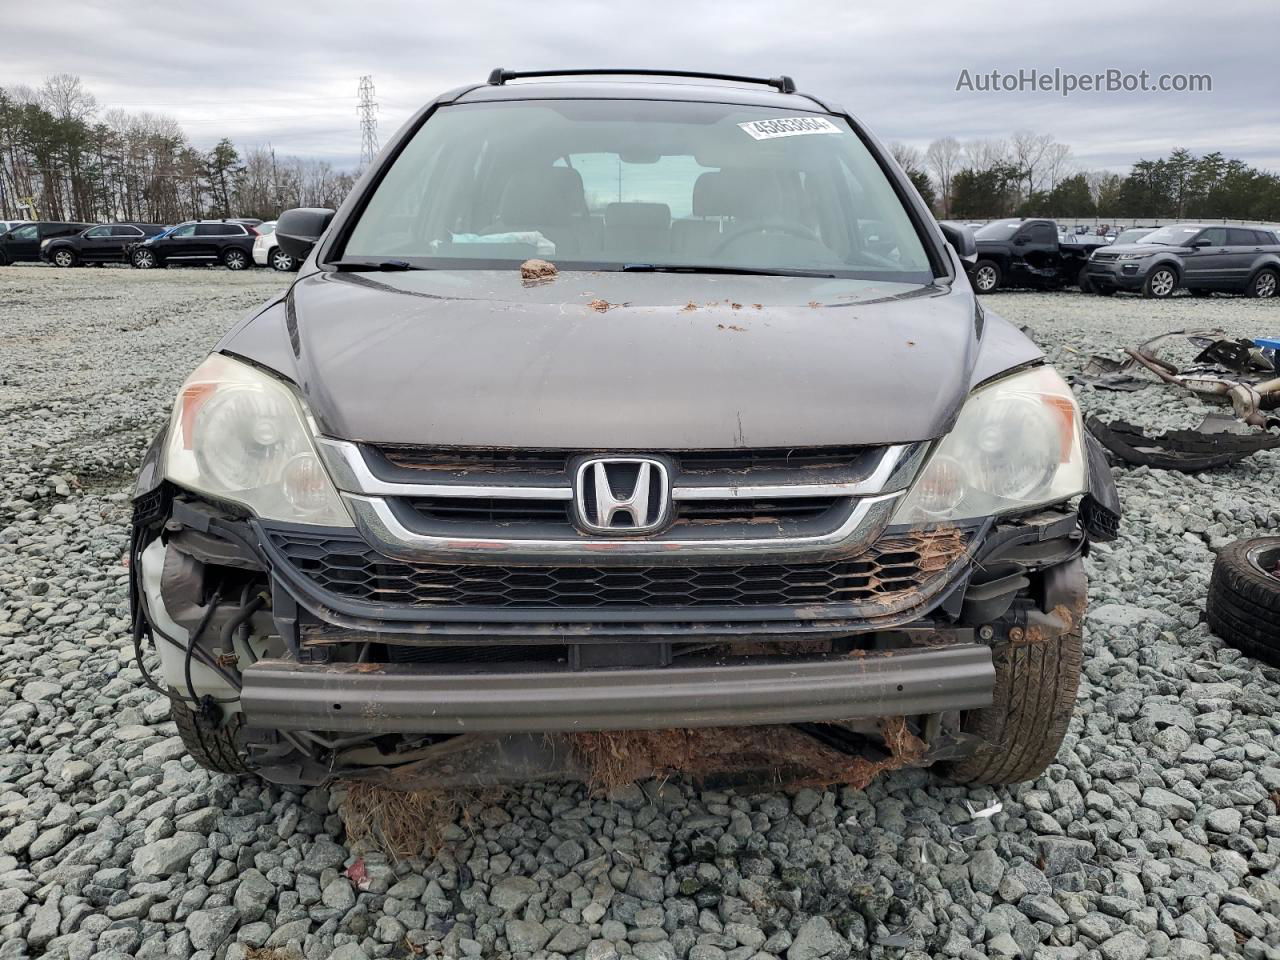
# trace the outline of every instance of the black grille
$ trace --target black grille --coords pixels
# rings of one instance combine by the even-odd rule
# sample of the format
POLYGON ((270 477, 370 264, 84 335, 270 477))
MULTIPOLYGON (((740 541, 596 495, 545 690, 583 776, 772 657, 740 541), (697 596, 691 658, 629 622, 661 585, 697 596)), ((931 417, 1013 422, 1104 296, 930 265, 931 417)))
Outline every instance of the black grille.
MULTIPOLYGON (((385 445, 376 448, 387 461, 396 467, 445 472, 516 474, 542 474, 566 472, 570 459, 590 451, 576 450, 459 449, 385 445)), ((674 451, 667 452, 676 462, 680 471, 690 474, 784 470, 850 468, 875 449, 864 447, 818 447, 814 448, 776 448, 674 451)), ((626 456, 625 452, 611 451, 613 455, 626 456)))
POLYGON ((698 524, 723 523, 746 523, 793 522, 815 519, 842 502, 843 498, 835 497, 781 498, 774 500, 754 499, 693 500, 680 502, 677 506, 677 521, 698 524))
POLYGON ((568 501, 515 498, 449 497, 424 497, 408 500, 416 512, 426 519, 438 522, 479 523, 493 524, 554 522, 569 523, 568 501))
POLYGON ((378 554, 360 539, 271 530, 270 539, 294 567, 325 590, 351 600, 415 606, 470 606, 546 608, 725 606, 890 602, 919 589, 963 553, 966 538, 956 530, 882 539, 857 558, 831 563, 718 566, 592 567, 514 567, 401 562, 378 554))

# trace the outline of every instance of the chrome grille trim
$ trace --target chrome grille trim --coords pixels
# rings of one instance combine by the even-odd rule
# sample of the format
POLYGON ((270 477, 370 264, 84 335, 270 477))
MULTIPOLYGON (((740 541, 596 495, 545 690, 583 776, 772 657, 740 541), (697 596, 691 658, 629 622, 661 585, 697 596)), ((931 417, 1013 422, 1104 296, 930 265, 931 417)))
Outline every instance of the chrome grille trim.
POLYGON ((571 563, 575 561, 652 564, 656 561, 672 563, 704 561, 710 558, 741 559, 744 550, 755 551, 753 562, 765 563, 774 558, 817 560, 857 554, 872 542, 888 522, 894 503, 903 493, 897 492, 859 499, 847 518, 838 528, 817 535, 798 537, 763 537, 723 539, 689 539, 665 534, 648 538, 611 539, 603 537, 581 537, 570 539, 503 538, 473 538, 422 534, 409 530, 398 520, 385 498, 343 493, 343 497, 362 536, 378 550, 394 558, 408 560, 432 559, 479 563, 500 561, 511 564, 571 563))
POLYGON ((828 560, 849 557, 864 550, 889 521, 895 500, 902 496, 923 463, 929 444, 912 443, 880 447, 874 468, 853 480, 781 484, 775 471, 757 485, 728 471, 709 475, 672 475, 671 495, 673 502, 776 500, 833 497, 844 506, 830 515, 830 528, 814 522, 807 527, 798 522, 671 525, 651 535, 588 534, 565 522, 563 530, 520 528, 499 523, 449 531, 443 524, 419 526, 404 509, 415 498, 494 499, 572 503, 573 488, 567 472, 562 484, 549 485, 545 474, 530 482, 475 483, 463 476, 456 482, 423 483, 380 478, 370 468, 360 444, 318 436, 316 446, 360 533, 382 553, 399 560, 539 565, 584 563, 629 565, 734 562, 751 550, 759 563, 828 560))
MULTIPOLYGON (((506 484, 410 483, 383 480, 374 475, 366 463, 358 445, 352 442, 320 437, 315 442, 337 488, 344 493, 378 496, 416 497, 484 497, 506 499, 572 500, 573 492, 566 476, 565 486, 533 486, 506 484)), ((853 497, 880 494, 896 479, 890 490, 901 490, 910 478, 900 469, 918 444, 886 446, 879 463, 871 475, 863 480, 839 483, 775 484, 760 486, 747 484, 711 486, 693 482, 677 475, 672 484, 672 500, 846 496, 853 497)))

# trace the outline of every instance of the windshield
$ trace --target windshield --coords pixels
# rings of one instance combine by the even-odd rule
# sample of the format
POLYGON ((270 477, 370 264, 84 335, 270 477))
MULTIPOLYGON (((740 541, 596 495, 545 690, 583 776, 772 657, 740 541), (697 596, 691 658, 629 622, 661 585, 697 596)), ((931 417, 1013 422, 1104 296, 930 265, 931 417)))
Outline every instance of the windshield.
POLYGON ((1018 220, 1010 221, 996 221, 989 223, 975 231, 975 237, 981 239, 1005 240, 1010 238, 1016 233, 1022 222, 1018 220))
POLYGON ((339 255, 345 261, 400 259, 420 267, 497 267, 535 257, 554 260, 561 269, 650 266, 807 272, 927 284, 934 279, 922 241, 876 160, 844 120, 824 115, 785 118, 764 109, 712 103, 610 100, 548 100, 443 107, 425 123, 381 180, 339 255))
POLYGON ((1153 232, 1148 228, 1126 230, 1117 235, 1115 242, 1117 244, 1125 244, 1136 243, 1142 240, 1153 232))
POLYGON ((254 229, 262 236, 268 236, 275 232, 276 221, 269 221, 257 225, 254 229))
POLYGON ((1162 245, 1181 246, 1189 243, 1191 239, 1204 228, 1193 225, 1191 226, 1173 226, 1163 227, 1147 235, 1142 242, 1162 245))

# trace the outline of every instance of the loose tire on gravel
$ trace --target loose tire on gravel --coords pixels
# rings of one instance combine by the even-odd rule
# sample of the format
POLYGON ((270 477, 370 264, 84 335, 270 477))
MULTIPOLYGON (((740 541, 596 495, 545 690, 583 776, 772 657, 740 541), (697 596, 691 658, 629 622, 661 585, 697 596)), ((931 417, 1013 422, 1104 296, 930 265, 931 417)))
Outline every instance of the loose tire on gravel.
POLYGON ((1155 298, 1162 299, 1171 297, 1178 287, 1178 277, 1173 268, 1166 266, 1159 266, 1150 271, 1142 287, 1142 295, 1147 298, 1155 298))
POLYGON ((1208 590, 1207 617, 1211 630, 1229 645, 1252 657, 1274 666, 1280 666, 1280 579, 1272 573, 1280 562, 1280 536, 1237 541, 1224 548, 1216 558, 1208 590))
POLYGON ((962 731, 982 738, 988 743, 972 755, 947 765, 946 776, 960 782, 988 784, 1014 784, 1034 779, 1055 759, 1074 710, 1082 663, 1082 629, 1077 625, 1068 633, 1048 642, 1010 644, 994 650, 996 675, 993 706, 965 714, 962 731))
POLYGON ((999 265, 993 261, 984 259, 976 261, 971 272, 973 286, 976 292, 983 294, 992 292, 999 287, 1002 277, 999 265))
POLYGON ((215 772, 240 775, 250 773, 244 754, 237 745, 235 735, 239 728, 241 719, 240 713, 232 715, 224 725, 216 729, 212 729, 196 716, 183 700, 175 694, 170 697, 171 715, 178 729, 179 734, 190 755, 204 768, 215 772))

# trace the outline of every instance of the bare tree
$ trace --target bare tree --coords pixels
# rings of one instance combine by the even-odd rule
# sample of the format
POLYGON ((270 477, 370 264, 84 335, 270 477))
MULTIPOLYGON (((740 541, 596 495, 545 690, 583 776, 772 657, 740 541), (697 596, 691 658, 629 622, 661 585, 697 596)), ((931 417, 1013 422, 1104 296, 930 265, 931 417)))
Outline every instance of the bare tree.
POLYGON ((965 142, 961 149, 964 165, 975 172, 985 172, 1009 161, 1009 147, 1006 140, 995 138, 982 138, 965 142))
POLYGON ((925 153, 925 165, 938 182, 941 193, 939 202, 944 216, 949 216, 952 178, 959 168, 961 149, 957 140, 953 137, 946 137, 931 142, 925 153))
POLYGON ((1069 145, 1054 142, 1050 144, 1044 155, 1042 167, 1047 191, 1052 191, 1058 184, 1062 180, 1073 175, 1077 172, 1077 167, 1071 155, 1071 149, 1069 145))
POLYGON ((97 110, 97 99, 84 87, 80 77, 68 74, 57 74, 47 78, 38 93, 38 102, 50 113, 62 120, 77 120, 82 121, 92 116, 97 110))

